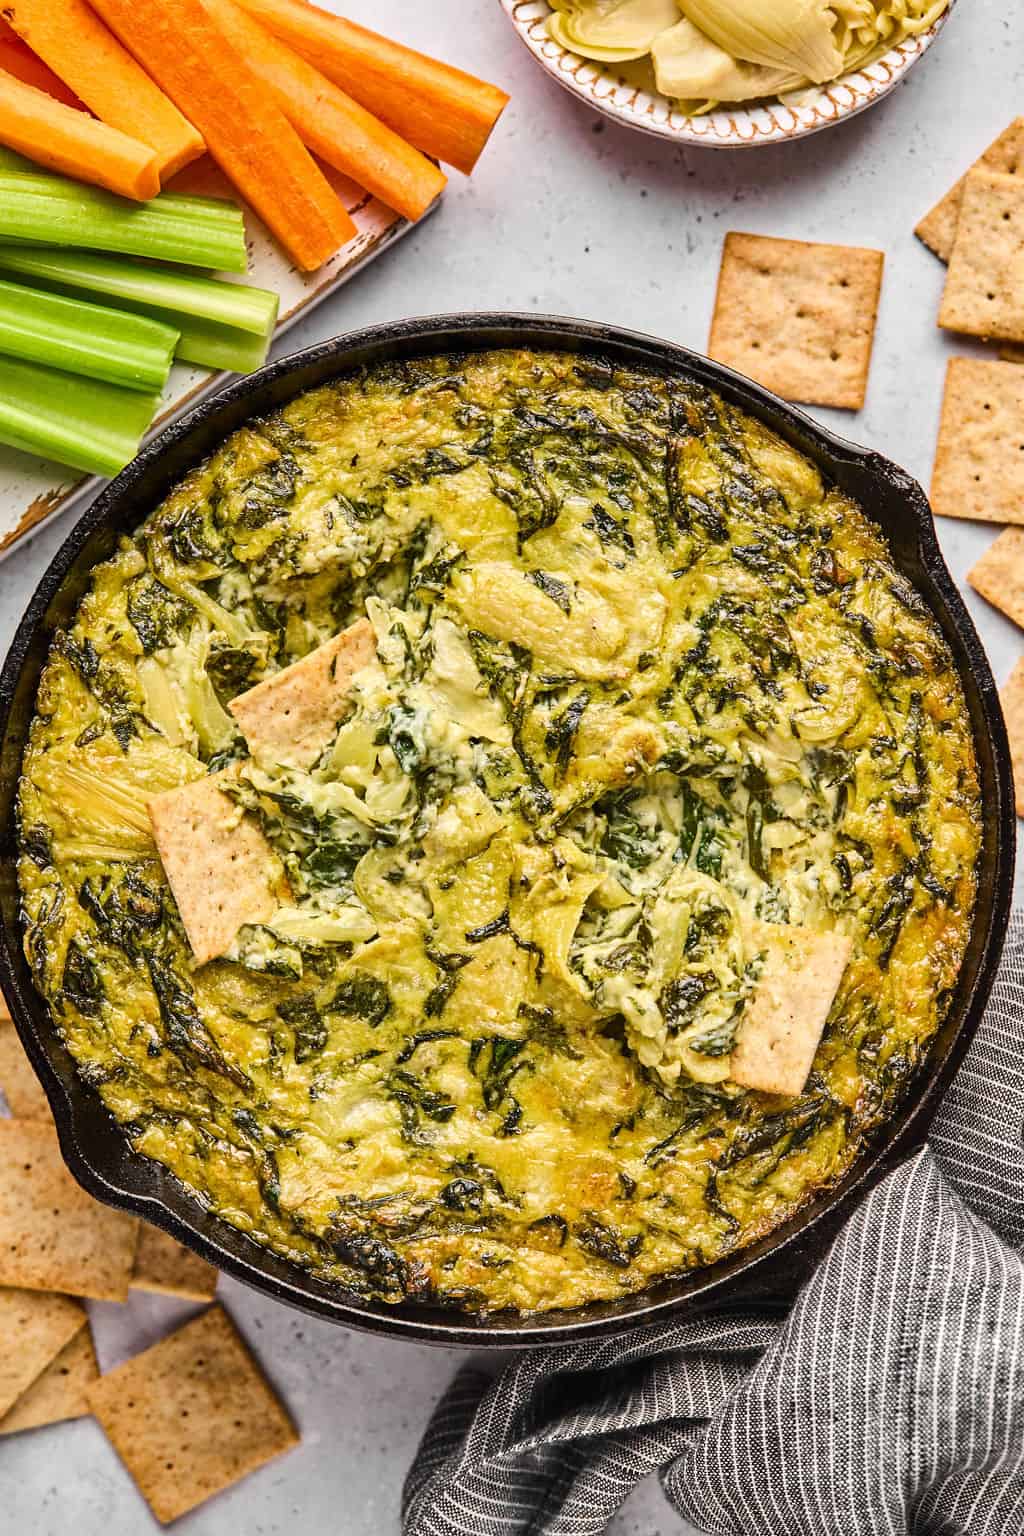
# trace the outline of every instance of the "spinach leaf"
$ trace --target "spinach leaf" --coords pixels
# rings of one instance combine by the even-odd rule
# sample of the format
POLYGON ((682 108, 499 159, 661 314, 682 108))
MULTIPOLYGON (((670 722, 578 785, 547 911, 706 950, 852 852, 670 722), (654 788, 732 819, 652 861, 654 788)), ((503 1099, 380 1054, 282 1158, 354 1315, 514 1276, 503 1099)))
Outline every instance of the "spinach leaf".
POLYGON ((278 1016, 293 1028, 294 1036, 294 1057, 296 1062, 301 1064, 322 1052, 327 1044, 328 1030, 317 1007, 314 993, 307 992, 280 1002, 277 1007, 278 1016))
POLYGON ((126 591, 126 613, 145 654, 172 644, 191 616, 191 606, 150 575, 141 575, 129 584, 126 591))
POLYGON ((630 556, 635 555, 635 543, 626 521, 617 519, 605 508, 596 502, 592 507, 590 516, 582 525, 596 534, 603 545, 619 548, 630 556))
POLYGON ((67 946, 61 985, 61 1000, 69 1003, 83 1016, 95 1018, 100 1014, 102 1001, 105 995, 100 972, 94 960, 74 938, 67 946))
POLYGON ((571 612, 571 604, 569 588, 564 583, 553 576, 541 570, 532 570, 528 573, 531 581, 567 615, 571 612))
POLYGON ((573 754, 576 736, 584 713, 589 703, 589 693, 581 692, 559 714, 553 717, 545 735, 545 745, 548 751, 554 754, 556 773, 564 778, 573 754))
POLYGON ((596 1215, 590 1214, 572 1230, 574 1238, 585 1251, 618 1268, 628 1269, 643 1245, 643 1235, 639 1233, 627 1237, 598 1219, 596 1215))
POLYGON ((169 964, 154 954, 147 954, 146 962, 164 1026, 167 1044, 181 1058, 225 1077, 237 1086, 251 1092, 253 1085, 247 1074, 235 1064, 228 1061, 201 1019, 191 987, 169 964))
POLYGON ((391 994, 386 984, 382 979, 364 971, 354 971, 340 983, 325 1011, 341 1013, 361 1018, 372 1027, 377 1027, 390 1013, 392 1006, 391 994))

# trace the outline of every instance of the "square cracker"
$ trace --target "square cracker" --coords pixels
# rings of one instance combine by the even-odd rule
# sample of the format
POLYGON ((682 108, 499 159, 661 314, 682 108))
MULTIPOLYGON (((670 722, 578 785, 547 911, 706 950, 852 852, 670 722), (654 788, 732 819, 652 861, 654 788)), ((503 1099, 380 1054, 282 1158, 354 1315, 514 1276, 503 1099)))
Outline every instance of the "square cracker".
POLYGON ((78 1184, 64 1165, 54 1127, 48 1123, 0 1119, 0 1284, 115 1301, 126 1300, 137 1238, 137 1219, 95 1202, 78 1184))
POLYGON ((939 312, 940 327, 980 337, 1015 342, 1024 341, 1024 178, 978 169, 966 177, 960 214, 939 312))
POLYGON ((151 798, 148 807, 157 848, 196 961, 201 965, 227 951, 243 925, 265 923, 281 904, 286 890, 280 863, 253 817, 246 815, 223 791, 223 784, 238 772, 235 766, 151 798))
POLYGON ((0 1420, 0 1436, 83 1416, 89 1412, 86 1393, 99 1374, 90 1328, 86 1326, 81 1328, 0 1420))
POLYGON ((754 940, 765 949, 765 958, 759 982, 739 1026, 730 1064, 730 1076, 739 1085, 769 1093, 798 1096, 803 1090, 832 1005, 852 950, 852 939, 837 933, 823 933, 797 926, 757 924, 754 940))
POLYGON ((970 358, 952 358, 948 365, 931 489, 932 508, 938 515, 1024 525, 1024 369, 1013 363, 970 358))
POLYGON ((708 355, 744 373, 788 400, 857 410, 864 404, 884 262, 883 252, 861 248, 793 241, 732 232, 725 239, 708 355))
POLYGON ((1000 691, 1000 700, 1009 739, 1014 779, 1016 812, 1018 816, 1024 818, 1024 658, 1020 658, 1016 664, 1005 685, 1000 691))
POLYGON ((7 1018, 0 1017, 0 1089, 13 1115, 23 1119, 48 1121, 51 1117, 46 1096, 25 1053, 13 1023, 7 1018))
POLYGON ((304 768, 314 763, 334 734, 344 709, 352 677, 376 655, 375 633, 368 619, 362 618, 295 663, 235 698, 228 706, 255 757, 264 754, 288 765, 304 768))
MULTIPOLYGON (((958 181, 916 226, 915 233, 941 260, 948 262, 955 240, 966 175, 958 181)), ((1024 117, 1019 117, 1012 122, 973 164, 970 170, 983 168, 1011 175, 1024 173, 1024 117)))
POLYGON ((133 1289, 155 1292, 197 1301, 209 1301, 215 1293, 219 1276, 217 1270, 170 1235, 144 1221, 140 1225, 139 1240, 130 1284, 133 1289))
POLYGON ((99 1379, 87 1393, 90 1406, 159 1521, 168 1523, 279 1454, 295 1446, 299 1438, 290 1419, 225 1312, 216 1305, 163 1340, 99 1379))
POLYGON ((0 1415, 4 1415, 32 1385, 86 1323, 86 1313, 79 1303, 64 1296, 20 1289, 0 1289, 0 1415))
POLYGON ((1022 627, 1024 627, 1024 529, 1010 526, 999 535, 967 574, 967 580, 978 593, 1022 627))

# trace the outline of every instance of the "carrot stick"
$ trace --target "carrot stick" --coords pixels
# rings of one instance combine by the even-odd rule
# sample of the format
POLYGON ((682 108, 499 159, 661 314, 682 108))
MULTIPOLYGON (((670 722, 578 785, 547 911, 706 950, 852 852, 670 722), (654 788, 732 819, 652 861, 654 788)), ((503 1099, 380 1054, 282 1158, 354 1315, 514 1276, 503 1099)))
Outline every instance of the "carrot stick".
POLYGON ((20 81, 7 72, 0 72, 0 142, 46 167, 138 200, 147 200, 157 194, 160 188, 156 157, 150 147, 20 81))
POLYGON ((55 99, 68 106, 82 109, 83 103, 21 39, 0 17, 0 68, 24 83, 44 91, 55 99))
POLYGON ((347 211, 273 99, 231 47, 198 0, 93 0, 94 8, 203 136, 211 155, 284 246, 298 267, 313 271, 357 233, 347 211))
POLYGON ((21 38, 80 98, 100 120, 146 143, 157 153, 159 174, 163 180, 204 152, 205 146, 199 134, 117 40, 84 0, 4 0, 4 14, 21 38))
POLYGON ((241 0, 243 7, 398 134, 424 152, 468 174, 472 170, 509 98, 505 91, 300 0, 241 0))
POLYGON ((203 0, 205 7, 244 61, 272 92, 304 143, 327 163, 347 175, 404 216, 413 220, 420 217, 444 188, 446 177, 434 164, 379 121, 230 0, 203 0))

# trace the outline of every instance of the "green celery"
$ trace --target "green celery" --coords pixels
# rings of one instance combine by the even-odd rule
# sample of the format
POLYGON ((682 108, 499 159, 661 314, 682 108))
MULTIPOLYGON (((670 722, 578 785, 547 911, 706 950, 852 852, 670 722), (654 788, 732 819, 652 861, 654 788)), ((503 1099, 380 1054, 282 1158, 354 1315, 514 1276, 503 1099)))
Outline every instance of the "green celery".
POLYGON ((0 280, 0 353, 131 388, 160 392, 166 382, 178 339, 177 329, 153 319, 0 280))
POLYGON ((209 367, 248 372, 264 363, 278 314, 278 295, 269 291, 126 258, 81 251, 49 250, 0 245, 0 269, 65 293, 80 292, 174 325, 180 332, 175 354, 181 359, 209 367))
MULTIPOLYGON (((191 362, 206 368, 244 373, 252 372, 263 365, 267 359, 270 337, 246 331, 213 321, 181 315, 177 321, 179 336, 175 356, 183 362, 191 362)), ((143 306, 137 306, 137 312, 141 314, 146 312, 143 306)), ((161 313, 153 309, 151 316, 157 318, 161 313)))
POLYGON ((40 174, 44 168, 5 146, 0 145, 0 173, 8 173, 15 172, 19 173, 40 174))
POLYGON ((81 247, 156 258, 223 271, 246 272, 247 260, 243 214, 235 205, 215 199, 161 193, 147 203, 139 203, 56 176, 0 169, 0 240, 35 246, 81 247))
POLYGON ((123 468, 134 456, 156 410, 157 396, 95 380, 89 380, 16 359, 0 357, 0 441, 23 451, 79 469, 109 476, 123 468))

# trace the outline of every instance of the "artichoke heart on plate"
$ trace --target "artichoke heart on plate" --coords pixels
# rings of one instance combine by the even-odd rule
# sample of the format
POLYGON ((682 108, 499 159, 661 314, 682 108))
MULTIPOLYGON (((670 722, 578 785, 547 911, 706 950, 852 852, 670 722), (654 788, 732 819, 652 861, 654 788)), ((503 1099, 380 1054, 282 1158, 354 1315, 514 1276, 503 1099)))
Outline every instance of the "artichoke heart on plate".
POLYGON ((549 32, 560 45, 590 59, 612 63, 642 58, 649 54, 654 38, 678 22, 681 8, 676 0, 552 0, 554 12, 548 19, 549 32))
POLYGON ((834 78, 844 70, 844 57, 834 34, 835 14, 826 0, 679 0, 679 8, 688 20, 726 52, 739 59, 771 68, 788 70, 798 79, 819 84, 834 78))
POLYGON ((651 45, 651 54, 658 90, 668 96, 679 99, 733 102, 755 100, 791 89, 802 81, 791 69, 748 63, 737 59, 713 42, 686 18, 659 35, 651 45))

